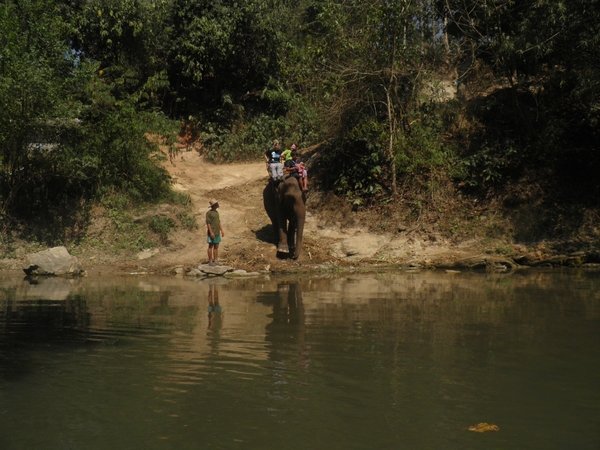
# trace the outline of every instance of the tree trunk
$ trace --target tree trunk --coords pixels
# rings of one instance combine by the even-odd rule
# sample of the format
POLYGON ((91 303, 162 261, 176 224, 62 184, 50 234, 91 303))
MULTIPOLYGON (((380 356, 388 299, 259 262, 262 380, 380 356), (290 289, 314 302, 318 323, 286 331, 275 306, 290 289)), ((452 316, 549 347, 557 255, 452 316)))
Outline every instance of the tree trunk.
POLYGON ((447 28, 448 24, 448 20, 447 17, 444 17, 444 22, 443 39, 445 48, 446 56, 450 56, 450 49, 448 35, 447 28))
POLYGON ((388 130, 389 134, 388 147, 388 153, 391 161, 392 181, 392 197, 396 194, 397 187, 396 164, 396 160, 394 150, 394 138, 396 130, 393 109, 391 96, 388 88, 385 89, 386 95, 387 110, 388 122, 388 130))

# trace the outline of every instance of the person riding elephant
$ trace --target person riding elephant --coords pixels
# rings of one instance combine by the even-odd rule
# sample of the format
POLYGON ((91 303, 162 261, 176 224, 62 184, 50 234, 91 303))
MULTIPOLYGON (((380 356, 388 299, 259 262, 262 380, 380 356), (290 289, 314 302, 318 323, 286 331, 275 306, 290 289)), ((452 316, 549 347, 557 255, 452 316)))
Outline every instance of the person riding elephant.
POLYGON ((297 179, 293 177, 289 177, 283 181, 277 183, 270 180, 265 188, 263 192, 263 200, 265 209, 270 219, 277 234, 278 240, 278 247, 277 251, 280 253, 291 253, 292 259, 297 259, 300 253, 306 213, 305 198, 301 190, 297 179))
POLYGON ((275 139, 273 149, 267 150, 264 156, 267 164, 267 168, 269 172, 271 179, 275 181, 283 181, 283 166, 281 162, 281 151, 279 141, 275 139))

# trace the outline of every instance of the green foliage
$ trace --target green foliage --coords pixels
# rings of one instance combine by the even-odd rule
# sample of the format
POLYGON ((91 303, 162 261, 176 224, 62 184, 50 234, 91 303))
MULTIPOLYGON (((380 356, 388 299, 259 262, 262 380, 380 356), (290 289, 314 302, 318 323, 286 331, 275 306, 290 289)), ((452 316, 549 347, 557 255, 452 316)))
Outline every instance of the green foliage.
POLYGON ((513 253, 513 249, 511 247, 507 246, 503 245, 505 246, 500 246, 495 249, 495 253, 498 254, 506 256, 509 256, 513 253))
POLYGON ((192 204, 191 196, 188 194, 180 192, 175 191, 171 191, 167 199, 168 200, 185 207, 190 207, 192 204))
POLYGON ((67 45, 66 24, 55 14, 52 2, 44 0, 28 1, 14 0, 0 8, 0 33, 3 50, 0 61, 0 212, 27 220, 46 222, 48 227, 69 227, 83 229, 85 217, 78 212, 86 209, 88 202, 115 188, 140 201, 150 201, 166 196, 169 190, 169 177, 159 165, 157 144, 148 138, 147 132, 171 134, 172 123, 159 113, 148 108, 152 95, 166 83, 160 74, 154 74, 141 83, 135 70, 116 67, 101 70, 99 63, 89 63, 83 55, 72 52, 67 45))
MULTIPOLYGON (((481 194, 510 187, 515 181, 547 176, 544 191, 577 196, 590 205, 600 202, 597 153, 600 118, 600 24, 600 0, 578 1, 524 0, 383 2, 376 0, 308 0, 300 2, 266 2, 262 0, 167 0, 156 2, 137 0, 6 0, 0 9, 0 217, 5 224, 22 220, 45 226, 34 239, 57 243, 84 233, 90 204, 109 194, 134 205, 161 200, 174 201, 186 206, 191 200, 172 194, 158 143, 168 146, 181 119, 196 125, 205 154, 215 161, 259 159, 277 137, 286 147, 293 142, 303 148, 327 140, 330 144, 317 169, 325 177, 324 186, 348 197, 353 206, 393 197, 398 180, 403 186, 434 188, 432 179, 449 174, 481 194), (459 100, 443 103, 444 99, 430 92, 451 77, 459 84, 459 100), (489 73, 484 93, 481 81, 476 74, 489 73)), ((118 206, 111 210, 111 219, 120 230, 134 228, 118 206)), ((184 227, 194 227, 191 215, 178 217, 184 227)))
MULTIPOLYGON (((105 209, 106 217, 110 220, 115 232, 110 244, 103 240, 89 240, 88 244, 107 250, 111 250, 117 252, 124 251, 128 253, 135 253, 154 246, 152 240, 147 237, 147 229, 140 223, 134 220, 129 212, 133 205, 129 196, 112 191, 105 194, 101 200, 101 203, 105 209)), ((109 229, 106 233, 110 233, 109 229)))
POLYGON ((204 126, 200 135, 200 139, 207 156, 211 160, 232 161, 236 159, 245 160, 256 159, 272 146, 273 139, 281 135, 289 126, 283 118, 276 118, 266 115, 259 115, 250 122, 241 127, 236 133, 229 129, 213 124, 209 124, 204 126))
POLYGON ((465 159, 461 162, 465 175, 464 180, 467 186, 473 187, 478 186, 492 186, 505 181, 503 178, 507 168, 511 162, 511 157, 517 152, 511 139, 508 138, 503 140, 485 144, 475 153, 465 159))
POLYGON ((277 37, 269 20, 269 6, 264 2, 249 0, 174 0, 170 20, 172 25, 168 51, 169 69, 169 78, 177 90, 178 109, 181 114, 196 115, 201 102, 203 113, 222 108, 224 99, 230 98, 232 104, 238 104, 245 99, 254 99, 253 93, 262 91, 269 79, 278 73, 277 37))
POLYGON ((249 160, 260 158, 272 145, 273 139, 278 139, 286 146, 294 143, 300 147, 306 147, 319 141, 322 132, 322 128, 315 110, 302 99, 294 95, 284 95, 279 91, 265 90, 264 95, 269 101, 278 103, 277 110, 285 111, 285 115, 261 114, 253 115, 249 114, 239 117, 233 127, 220 126, 216 123, 197 123, 200 130, 200 140, 208 158, 215 161, 249 160))
POLYGON ((511 89, 499 89, 472 109, 473 118, 482 128, 473 134, 464 163, 469 174, 466 180, 470 186, 498 188, 511 183, 523 176, 543 178, 552 173, 546 189, 575 193, 581 200, 596 202, 599 196, 589 194, 598 190, 596 173, 600 167, 596 156, 600 105, 599 60, 600 26, 596 18, 600 10, 600 1, 559 2, 544 0, 478 2, 467 0, 452 0, 439 5, 449 24, 447 30, 456 48, 468 55, 458 77, 468 82, 475 81, 469 74, 477 72, 471 69, 486 63, 496 76, 491 85, 496 88, 508 85, 511 89), (566 184, 572 187, 565 190, 557 186, 566 184))
POLYGON ((43 186, 47 178, 39 175, 40 170, 55 172, 62 176, 64 158, 63 149, 58 145, 50 145, 62 131, 73 126, 78 104, 70 105, 64 100, 69 94, 69 74, 73 68, 73 61, 68 55, 68 49, 61 39, 62 23, 53 15, 47 12, 52 10, 52 3, 47 1, 27 2, 8 1, 0 10, 0 213, 7 214, 26 197, 29 204, 36 196, 53 194, 51 186, 43 186), (32 188, 38 192, 31 193, 32 188))
POLYGON ((127 193, 139 201, 148 201, 164 198, 169 192, 169 176, 160 164, 160 158, 164 158, 156 143, 148 138, 147 133, 156 129, 153 125, 163 120, 160 115, 150 112, 140 111, 129 101, 116 101, 111 105, 102 105, 101 92, 92 99, 92 103, 87 111, 77 137, 86 143, 86 149, 80 149, 97 162, 93 180, 97 186, 112 186, 127 193))
POLYGON ((169 27, 164 25, 169 19, 171 1, 148 2, 137 0, 93 0, 81 3, 77 8, 67 0, 56 0, 60 11, 69 23, 71 30, 71 45, 84 59, 89 58, 99 63, 102 69, 114 67, 125 67, 138 73, 137 84, 129 82, 126 88, 132 92, 139 89, 146 79, 160 73, 165 73, 165 45, 168 40, 169 27))
POLYGON ((382 131, 380 124, 374 122, 356 127, 348 140, 334 143, 323 153, 318 169, 323 173, 326 183, 331 183, 331 187, 337 192, 346 196, 351 204, 358 206, 362 204, 361 197, 372 197, 383 192, 382 177, 386 160, 383 147, 380 143, 380 138, 382 131))
POLYGON ((444 141, 444 135, 447 125, 443 120, 441 107, 431 104, 426 104, 411 112, 414 118, 409 131, 404 133, 397 142, 397 146, 395 150, 398 174, 407 176, 422 175, 439 168, 448 169, 452 163, 453 155, 444 141))
POLYGON ((187 211, 183 211, 179 213, 178 212, 177 217, 181 223, 184 228, 191 231, 192 231, 199 228, 196 216, 191 214, 187 211))
POLYGON ((176 227, 176 223, 169 217, 163 216, 157 215, 159 216, 152 216, 150 219, 149 226, 152 231, 160 236, 162 240, 166 240, 173 229, 174 230, 176 227))
MULTIPOLYGON (((351 203, 356 206, 363 204, 362 198, 380 197, 390 192, 391 188, 390 178, 393 167, 389 162, 387 147, 389 140, 389 129, 385 121, 375 121, 367 122, 363 119, 354 127, 346 140, 327 151, 323 157, 323 166, 330 168, 323 173, 337 192, 347 195, 351 203)), ((410 129, 403 131, 395 141, 394 150, 397 174, 402 179, 416 186, 422 180, 427 183, 429 179, 428 174, 438 170, 449 171, 454 163, 455 154, 445 142, 444 135, 447 125, 444 121, 443 108, 430 104, 426 104, 412 111, 410 129)))

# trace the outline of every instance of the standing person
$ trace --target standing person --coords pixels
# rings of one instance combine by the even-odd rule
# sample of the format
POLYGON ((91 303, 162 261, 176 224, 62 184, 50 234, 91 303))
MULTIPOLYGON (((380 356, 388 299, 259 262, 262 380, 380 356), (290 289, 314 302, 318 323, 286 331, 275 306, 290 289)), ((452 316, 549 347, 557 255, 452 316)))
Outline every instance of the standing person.
POLYGON ((275 139, 273 149, 269 150, 265 153, 265 158, 271 175, 271 179, 275 181, 279 181, 283 179, 283 167, 281 163, 281 153, 279 141, 275 139))
POLYGON ((207 236, 208 250, 207 250, 209 262, 208 263, 209 266, 218 266, 222 265, 218 261, 218 248, 221 241, 221 237, 224 237, 224 233, 220 221, 220 217, 218 212, 219 202, 214 198, 209 201, 210 209, 206 214, 207 236))

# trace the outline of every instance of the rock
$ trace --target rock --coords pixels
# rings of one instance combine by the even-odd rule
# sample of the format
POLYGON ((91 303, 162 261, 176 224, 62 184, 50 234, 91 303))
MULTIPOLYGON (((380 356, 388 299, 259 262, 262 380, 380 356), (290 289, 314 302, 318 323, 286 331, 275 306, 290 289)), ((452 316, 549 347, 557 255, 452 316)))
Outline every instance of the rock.
POLYGON ((244 278, 260 276, 260 272, 248 272, 244 270, 239 269, 231 272, 226 273, 224 276, 228 278, 244 278))
POLYGON ((187 271, 186 276, 195 277, 203 277, 207 276, 206 274, 199 269, 197 268, 192 268, 188 273, 187 271))
POLYGON ((19 266, 18 260, 14 259, 0 259, 0 270, 18 270, 19 266))
POLYGON ((574 257, 570 257, 565 255, 560 255, 544 259, 529 264, 534 267, 539 267, 566 266, 570 266, 574 267, 579 266, 584 262, 582 258, 578 256, 574 257))
POLYGON ((80 275, 84 272, 82 267, 77 258, 69 254, 68 250, 63 246, 48 249, 44 251, 31 254, 27 256, 23 268, 24 272, 28 275, 44 275, 53 276, 80 275))
POLYGON ((487 255, 483 255, 481 256, 476 256, 463 259, 457 261, 453 264, 453 268, 458 269, 480 270, 481 269, 490 272, 506 272, 515 270, 519 267, 515 262, 507 258, 496 257, 487 255))
POLYGON ((160 253, 161 252, 157 249, 147 249, 140 252, 136 255, 138 260, 142 260, 150 258, 160 253))
POLYGON ((228 272, 235 270, 231 267, 227 266, 211 266, 207 264, 203 264, 199 266, 198 265, 198 269, 205 274, 221 276, 228 272))
POLYGON ((373 257, 377 252, 383 243, 382 237, 365 234, 360 234, 345 239, 336 243, 331 246, 333 256, 340 259, 345 258, 352 260, 359 260, 373 257))

